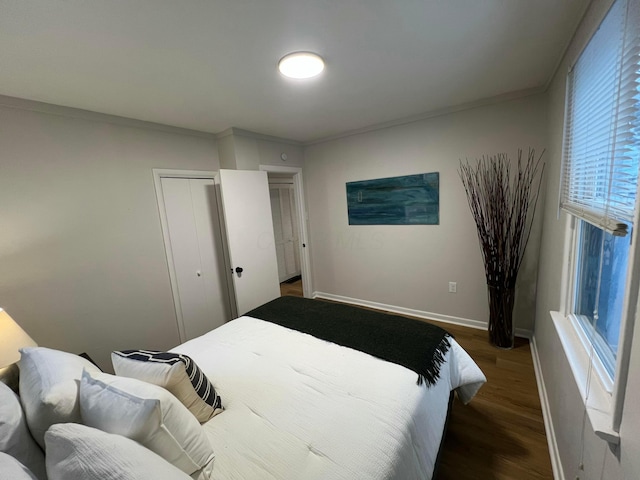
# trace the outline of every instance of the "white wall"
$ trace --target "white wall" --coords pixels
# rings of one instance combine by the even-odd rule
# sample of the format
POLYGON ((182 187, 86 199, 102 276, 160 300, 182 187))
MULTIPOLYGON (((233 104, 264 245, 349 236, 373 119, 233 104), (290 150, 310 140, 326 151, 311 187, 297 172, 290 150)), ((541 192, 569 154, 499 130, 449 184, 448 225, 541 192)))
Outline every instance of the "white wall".
POLYGON ((296 167, 300 168, 304 166, 304 160, 303 147, 292 143, 288 143, 274 139, 272 140, 258 139, 257 143, 260 165, 265 165, 289 167, 296 167), (281 155, 286 154, 286 160, 282 160, 281 155))
POLYGON ((0 304, 41 345, 76 352, 86 351, 104 368, 110 368, 109 352, 115 348, 170 348, 178 343, 177 328, 151 168, 214 170, 219 168, 216 141, 212 136, 200 136, 165 127, 147 128, 142 123, 28 102, 12 102, 20 104, 20 108, 0 106, 0 247, 0 304), (22 108, 51 111, 42 114, 22 108))
MULTIPOLYGON (((474 159, 486 154, 505 152, 514 158, 519 147, 533 147, 540 152, 546 145, 546 96, 535 95, 389 128, 313 145, 305 149, 304 174, 308 201, 313 280, 313 286, 316 291, 442 315, 485 322, 488 318, 487 296, 483 266, 475 227, 457 171, 460 159, 474 159), (440 172, 440 224, 436 226, 348 226, 345 182, 428 172, 440 172), (457 281, 458 294, 448 294, 448 281, 457 281)), ((515 314, 516 327, 532 330, 539 227, 532 236, 518 286, 515 314)))
POLYGON ((222 169, 258 170, 261 165, 272 165, 290 167, 302 167, 304 162, 303 147, 297 142, 270 136, 263 135, 236 128, 231 128, 217 135, 218 143, 220 164, 222 169), (281 159, 284 153, 285 160, 281 159))
POLYGON ((565 354, 548 311, 560 309, 561 298, 566 280, 563 276, 564 255, 563 249, 567 220, 565 213, 558 218, 558 199, 563 129, 566 76, 569 64, 573 63, 612 3, 612 0, 593 0, 549 89, 549 170, 538 277, 538 291, 535 330, 535 339, 538 351, 561 462, 566 479, 574 479, 578 473, 581 480, 602 478, 611 480, 640 478, 640 379, 640 329, 636 326, 633 341, 635 347, 632 354, 622 423, 620 449, 611 450, 607 443, 595 437, 587 420, 583 441, 583 423, 584 407, 565 354), (583 474, 578 471, 583 443, 584 449, 585 469, 583 474))

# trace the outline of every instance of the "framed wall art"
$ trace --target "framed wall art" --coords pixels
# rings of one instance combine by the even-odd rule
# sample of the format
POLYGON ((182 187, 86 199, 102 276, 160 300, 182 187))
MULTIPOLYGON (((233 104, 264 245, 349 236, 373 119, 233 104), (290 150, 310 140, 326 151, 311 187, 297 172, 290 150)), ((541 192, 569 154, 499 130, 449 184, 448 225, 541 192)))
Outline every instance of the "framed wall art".
POLYGON ((349 225, 439 225, 439 173, 435 172, 352 182, 346 182, 346 188, 349 225))

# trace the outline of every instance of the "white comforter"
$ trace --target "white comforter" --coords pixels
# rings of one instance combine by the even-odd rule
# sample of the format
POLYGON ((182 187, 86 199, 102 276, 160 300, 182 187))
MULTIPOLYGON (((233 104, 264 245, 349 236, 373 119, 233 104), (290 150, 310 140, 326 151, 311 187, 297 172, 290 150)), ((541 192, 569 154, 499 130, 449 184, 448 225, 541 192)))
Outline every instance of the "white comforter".
POLYGON ((417 374, 404 367, 267 322, 249 317, 241 317, 218 328, 203 336, 184 343, 172 350, 192 357, 210 379, 221 396, 225 411, 203 425, 215 451, 214 480, 286 480, 340 479, 395 480, 430 479, 443 432, 450 390, 457 389, 460 398, 467 403, 487 379, 465 351, 454 340, 441 369, 439 383, 430 387, 416 385, 417 374))

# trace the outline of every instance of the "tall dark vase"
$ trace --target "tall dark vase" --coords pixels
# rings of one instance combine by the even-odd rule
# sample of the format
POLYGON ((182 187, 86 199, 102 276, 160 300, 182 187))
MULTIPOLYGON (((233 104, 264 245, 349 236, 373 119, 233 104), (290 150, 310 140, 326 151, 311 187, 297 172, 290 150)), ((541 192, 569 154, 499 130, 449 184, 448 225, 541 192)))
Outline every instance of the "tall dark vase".
POLYGON ((498 348, 509 349, 513 348, 514 344, 513 311, 515 296, 515 288, 511 288, 500 286, 494 286, 488 285, 489 306, 490 312, 488 329, 490 342, 498 348))
POLYGON ((530 149, 526 161, 522 157, 522 150, 519 149, 516 170, 512 173, 511 162, 505 153, 488 157, 484 156, 473 165, 468 162, 460 162, 459 174, 465 189, 470 209, 475 222, 487 280, 490 313, 489 324, 489 338, 491 343, 499 348, 509 349, 514 347, 513 309, 516 279, 522 262, 531 231, 545 165, 541 162, 542 154, 536 161, 534 149, 530 149))

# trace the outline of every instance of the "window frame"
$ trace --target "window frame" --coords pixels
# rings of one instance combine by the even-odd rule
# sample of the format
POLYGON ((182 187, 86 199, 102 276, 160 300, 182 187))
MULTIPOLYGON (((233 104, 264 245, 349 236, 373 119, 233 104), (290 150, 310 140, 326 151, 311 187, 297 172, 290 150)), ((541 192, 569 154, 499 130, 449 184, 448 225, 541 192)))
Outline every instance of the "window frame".
MULTIPOLYGON (((594 369, 602 386, 609 395, 613 393, 615 382, 615 378, 610 375, 595 347, 592 340, 597 334, 588 331, 584 321, 575 313, 577 296, 577 281, 579 262, 580 222, 586 221, 567 213, 570 219, 570 233, 571 237, 570 246, 569 280, 565 294, 566 298, 564 313, 567 320, 574 329, 582 346, 587 353, 594 369)), ((627 273, 627 281, 630 275, 629 269, 631 261, 629 261, 627 273)), ((623 319, 621 318, 620 322, 621 334, 622 330, 623 319)), ((617 354, 616 359, 616 372, 619 356, 617 354)), ((625 291, 627 288, 627 282, 625 284, 625 291)))
MULTIPOLYGON (((639 224, 640 188, 636 187, 637 191, 632 224, 630 244, 619 338, 614 378, 612 379, 598 355, 596 355, 589 334, 585 332, 581 322, 573 312, 575 310, 579 232, 578 224, 579 216, 563 209, 558 205, 558 219, 565 219, 563 254, 564 258, 561 281, 562 287, 559 310, 549 312, 555 326, 582 398, 592 427, 596 435, 612 444, 618 443, 631 354, 631 346, 636 316, 639 309, 638 302, 640 295, 640 248, 636 234, 639 224)), ((566 77, 565 99, 561 171, 564 176, 567 141, 567 130, 570 84, 570 75, 566 77)), ((576 63, 611 9, 609 7, 575 59, 576 63)), ((561 177, 559 188, 560 198, 562 198, 563 179, 561 177)))
MULTIPOLYGON (((566 212, 567 222, 567 235, 565 239, 566 269, 564 276, 566 280, 562 299, 560 312, 550 312, 556 326, 587 410, 593 429, 598 436, 614 444, 618 442, 631 353, 631 343, 640 294, 640 250, 636 236, 637 229, 633 227, 627 270, 622 317, 620 323, 620 338, 616 362, 615 376, 612 380, 596 352, 588 335, 584 330, 579 319, 572 312, 574 308, 579 235, 578 218, 566 212)), ((636 209, 634 225, 638 223, 638 209, 636 209)), ((638 194, 637 205, 640 199, 638 194)))

